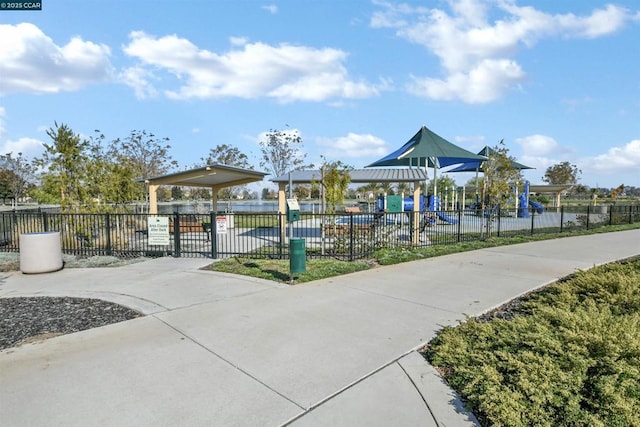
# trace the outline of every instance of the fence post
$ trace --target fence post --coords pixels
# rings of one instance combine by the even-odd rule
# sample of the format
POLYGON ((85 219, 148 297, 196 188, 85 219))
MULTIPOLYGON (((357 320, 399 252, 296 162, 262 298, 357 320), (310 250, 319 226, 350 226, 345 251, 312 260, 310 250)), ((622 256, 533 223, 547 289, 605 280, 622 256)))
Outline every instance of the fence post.
POLYGON ((354 246, 355 242, 354 235, 353 218, 353 214, 351 213, 350 213, 349 218, 349 245, 350 243, 349 252, 349 261, 353 261, 354 259, 354 246))
POLYGON ((501 221, 501 205, 498 205, 497 214, 497 234, 496 232, 497 237, 500 237, 501 221))
POLYGON ((613 209, 614 205, 610 205, 609 208, 609 226, 613 225, 613 209))
POLYGON ((586 229, 589 230, 590 220, 590 205, 587 205, 586 222, 586 229))
POLYGON ((283 259, 283 248, 286 240, 286 236, 283 236, 282 223, 283 223, 282 216, 286 214, 284 213, 278 212, 277 216, 278 220, 278 226, 279 246, 278 244, 279 252, 279 258, 277 259, 283 259))
POLYGON ((210 213, 210 221, 211 251, 212 259, 218 259, 217 246, 217 226, 216 221, 217 213, 212 211, 210 213))
POLYGON ((173 221, 174 243, 174 257, 181 257, 180 238, 180 225, 179 221, 180 215, 178 211, 175 211, 173 217, 173 221))
POLYGON ((564 205, 560 207, 560 233, 564 232, 563 231, 564 217, 564 205))
POLYGON ((534 235, 535 225, 534 219, 535 217, 536 211, 535 209, 531 209, 531 230, 530 234, 533 236, 534 235))
POLYGON ((106 213, 105 221, 106 229, 106 252, 108 256, 112 256, 111 237, 111 221, 110 214, 106 213))
POLYGON ((48 217, 46 211, 42 211, 42 219, 44 232, 48 232, 49 230, 48 217))
POLYGON ((628 206, 629 212, 628 219, 629 217, 628 223, 631 224, 632 224, 632 205, 630 205, 628 206))
POLYGON ((461 239, 461 227, 462 211, 459 205, 458 207, 458 211, 457 238, 457 243, 460 243, 461 239))

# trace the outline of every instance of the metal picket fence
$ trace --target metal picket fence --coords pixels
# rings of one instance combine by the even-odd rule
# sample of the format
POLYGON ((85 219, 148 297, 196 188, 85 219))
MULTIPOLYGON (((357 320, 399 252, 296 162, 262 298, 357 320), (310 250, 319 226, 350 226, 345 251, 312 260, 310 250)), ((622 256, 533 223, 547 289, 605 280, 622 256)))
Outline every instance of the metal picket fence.
POLYGON ((0 252, 19 252, 19 235, 25 233, 60 232, 63 253, 87 257, 101 255, 125 258, 170 256, 219 258, 239 256, 262 258, 285 259, 289 257, 289 238, 304 239, 306 256, 310 258, 332 258, 351 260, 370 258, 377 250, 385 248, 418 247, 481 240, 491 237, 512 237, 542 233, 558 233, 597 228, 606 225, 640 222, 640 204, 596 206, 585 205, 546 209, 542 212, 532 209, 525 211, 495 209, 489 212, 465 209, 422 213, 416 218, 411 212, 397 213, 350 213, 328 214, 302 213, 299 220, 288 223, 284 214, 247 212, 195 214, 176 213, 162 216, 168 218, 169 244, 157 245, 149 239, 148 214, 68 214, 64 213, 12 211, 0 213, 0 252))

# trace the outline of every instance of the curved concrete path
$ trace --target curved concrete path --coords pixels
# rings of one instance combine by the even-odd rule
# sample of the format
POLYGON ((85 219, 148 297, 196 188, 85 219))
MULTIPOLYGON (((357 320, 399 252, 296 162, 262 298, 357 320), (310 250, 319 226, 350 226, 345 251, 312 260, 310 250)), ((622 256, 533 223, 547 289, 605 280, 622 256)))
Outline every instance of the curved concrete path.
POLYGON ((269 281, 198 270, 211 261, 200 259, 160 259, 118 268, 70 269, 39 275, 0 272, 0 297, 36 295, 95 297, 124 304, 148 315, 137 319, 0 351, 0 421, 5 426, 105 426, 109 425, 164 426, 187 425, 238 426, 386 426, 391 425, 452 426, 477 425, 475 418, 466 412, 432 368, 415 351, 444 326, 455 324, 467 315, 478 315, 517 296, 581 269, 640 254, 640 229, 492 248, 380 268, 296 286, 280 285, 269 281))

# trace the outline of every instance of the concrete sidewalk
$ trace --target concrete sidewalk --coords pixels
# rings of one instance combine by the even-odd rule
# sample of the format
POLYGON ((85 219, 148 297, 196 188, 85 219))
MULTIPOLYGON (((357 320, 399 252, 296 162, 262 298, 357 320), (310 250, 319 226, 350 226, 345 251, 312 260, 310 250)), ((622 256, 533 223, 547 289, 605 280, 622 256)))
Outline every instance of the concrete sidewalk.
POLYGON ((73 269, 42 275, 1 273, 0 297, 31 295, 65 295, 102 298, 135 308, 148 315, 142 318, 64 336, 0 352, 0 421, 9 426, 94 425, 321 425, 412 425, 439 426, 476 425, 475 419, 461 408, 454 394, 414 349, 431 340, 437 330, 502 304, 512 298, 581 269, 640 254, 640 230, 559 239, 475 251, 380 268, 296 286, 281 285, 262 280, 197 270, 210 261, 199 259, 160 259, 119 268, 73 269))

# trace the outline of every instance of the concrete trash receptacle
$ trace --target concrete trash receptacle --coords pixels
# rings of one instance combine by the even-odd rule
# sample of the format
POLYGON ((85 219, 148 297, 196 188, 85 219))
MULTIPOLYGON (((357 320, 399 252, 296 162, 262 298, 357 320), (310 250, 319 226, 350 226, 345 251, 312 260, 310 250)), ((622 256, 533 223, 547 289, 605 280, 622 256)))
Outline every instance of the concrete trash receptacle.
POLYGON ((20 270, 24 273, 43 273, 57 271, 63 268, 60 232, 42 232, 40 233, 30 233, 20 234, 19 242, 20 246, 20 270))

